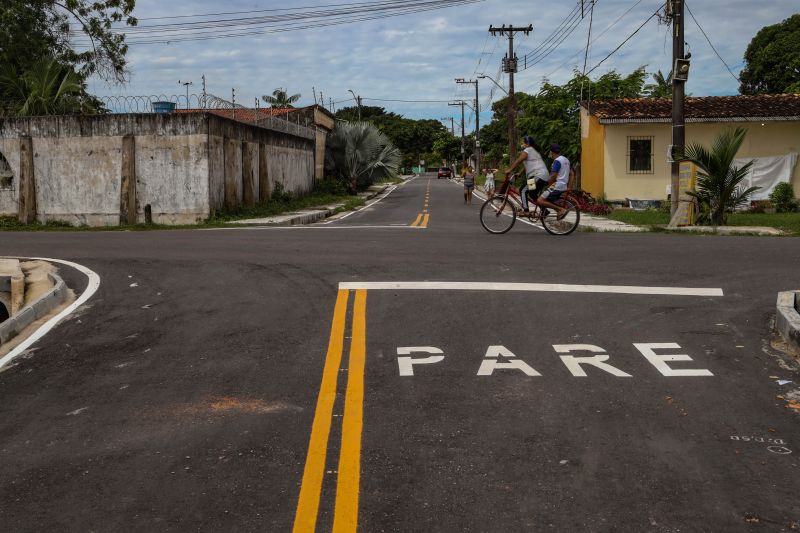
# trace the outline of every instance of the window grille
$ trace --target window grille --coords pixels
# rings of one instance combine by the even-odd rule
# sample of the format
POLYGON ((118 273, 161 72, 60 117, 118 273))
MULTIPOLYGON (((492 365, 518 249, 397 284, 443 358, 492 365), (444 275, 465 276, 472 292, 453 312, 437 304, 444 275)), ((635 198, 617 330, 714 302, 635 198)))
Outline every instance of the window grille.
POLYGON ((627 156, 627 173, 632 174, 650 174, 654 173, 653 136, 637 136, 627 138, 627 145, 628 149, 627 156))

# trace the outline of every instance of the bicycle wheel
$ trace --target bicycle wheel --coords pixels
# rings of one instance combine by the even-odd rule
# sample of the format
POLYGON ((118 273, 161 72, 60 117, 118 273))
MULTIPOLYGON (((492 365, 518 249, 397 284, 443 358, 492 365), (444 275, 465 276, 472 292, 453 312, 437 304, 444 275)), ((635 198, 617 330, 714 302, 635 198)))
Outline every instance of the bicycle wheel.
POLYGON ((557 201, 556 204, 567 209, 565 216, 560 220, 557 219, 557 212, 551 209, 548 212, 542 219, 542 223, 545 230, 552 235, 567 235, 573 232, 578 226, 580 219, 580 210, 574 202, 568 199, 557 201))
POLYGON ((516 218, 516 213, 512 203, 502 196, 495 196, 486 200, 480 210, 480 218, 482 226, 490 233, 495 234, 503 234, 510 230, 514 225, 516 218))

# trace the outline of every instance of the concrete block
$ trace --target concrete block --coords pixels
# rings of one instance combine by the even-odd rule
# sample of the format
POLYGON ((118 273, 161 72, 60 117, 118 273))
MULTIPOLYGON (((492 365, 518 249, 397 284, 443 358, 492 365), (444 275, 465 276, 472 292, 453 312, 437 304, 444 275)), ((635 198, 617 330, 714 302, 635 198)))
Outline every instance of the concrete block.
POLYGON ((800 348, 800 312, 798 312, 798 303, 800 291, 787 291, 779 293, 776 308, 776 327, 787 342, 791 343, 800 348))

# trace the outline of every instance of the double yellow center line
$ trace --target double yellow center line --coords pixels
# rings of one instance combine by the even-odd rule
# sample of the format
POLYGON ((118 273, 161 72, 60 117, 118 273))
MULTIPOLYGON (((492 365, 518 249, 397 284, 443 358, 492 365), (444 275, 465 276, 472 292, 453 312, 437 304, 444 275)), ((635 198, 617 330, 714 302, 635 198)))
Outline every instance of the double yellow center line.
POLYGON ((431 181, 429 178, 428 182, 425 197, 424 208, 423 212, 418 214, 415 220, 409 225, 412 227, 427 228, 428 223, 429 219, 428 206, 429 208, 430 194, 431 181))
MULTIPOLYGON (((363 421, 364 376, 366 351, 366 289, 356 289, 354 298, 351 339, 347 371, 348 375, 345 397, 333 523, 333 532, 338 533, 357 531, 359 496, 361 440, 363 421)), ((293 533, 313 533, 316 528, 326 463, 334 407, 337 394, 337 383, 343 355, 347 313, 350 290, 340 289, 337 296, 326 360, 315 413, 293 529, 293 533)))

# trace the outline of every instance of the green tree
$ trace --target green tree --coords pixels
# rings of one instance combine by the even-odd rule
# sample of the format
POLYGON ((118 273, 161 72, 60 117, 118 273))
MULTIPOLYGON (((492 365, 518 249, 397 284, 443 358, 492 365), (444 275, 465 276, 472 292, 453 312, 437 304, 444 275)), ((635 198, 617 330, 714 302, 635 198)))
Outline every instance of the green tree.
POLYGON ((262 100, 266 103, 271 105, 269 107, 278 109, 293 108, 293 104, 300 99, 301 95, 300 94, 288 95, 287 89, 282 88, 278 88, 273 91, 271 96, 267 95, 262 96, 262 100))
POLYGON ((52 57, 61 64, 73 67, 84 79, 95 73, 106 79, 123 81, 126 73, 126 54, 128 49, 124 31, 111 26, 116 23, 134 26, 138 22, 132 15, 136 0, 65 0, 61 1, 45 0, 3 0, 0 10, 0 66, 13 68, 20 72, 24 72, 41 58, 52 57), (71 44, 76 41, 86 41, 85 50, 80 51, 71 44))
POLYGON ((643 89, 644 93, 649 97, 657 98, 658 97, 672 97, 672 78, 673 74, 671 69, 666 78, 660 69, 657 72, 652 74, 654 83, 645 85, 643 89))
POLYGON ((53 58, 42 58, 22 74, 10 67, 0 68, 0 92, 7 95, 5 113, 14 116, 33 116, 95 111, 93 99, 84 99, 85 87, 81 76, 70 67, 59 63, 53 58))
POLYGON ((795 14, 782 22, 762 28, 751 41, 744 54, 745 67, 740 74, 740 93, 749 95, 761 93, 775 94, 800 91, 800 14, 795 14))
POLYGON ((401 153, 386 136, 370 123, 340 121, 328 137, 326 147, 326 173, 337 178, 346 185, 349 193, 353 194, 358 190, 369 186, 377 179, 397 174, 401 159, 401 153))
POLYGON ((753 160, 740 167, 734 166, 734 159, 747 133, 746 129, 740 127, 733 130, 727 130, 720 133, 713 142, 711 149, 695 143, 689 145, 680 159, 691 161, 698 167, 696 190, 688 192, 698 201, 698 222, 702 224, 723 225, 727 223, 727 214, 735 208, 747 202, 750 195, 760 187, 745 188, 742 183, 753 164, 753 160))

